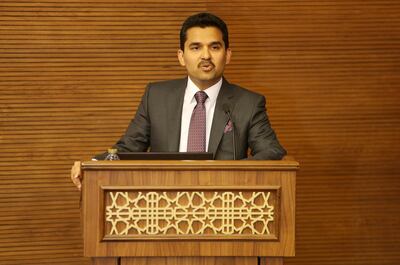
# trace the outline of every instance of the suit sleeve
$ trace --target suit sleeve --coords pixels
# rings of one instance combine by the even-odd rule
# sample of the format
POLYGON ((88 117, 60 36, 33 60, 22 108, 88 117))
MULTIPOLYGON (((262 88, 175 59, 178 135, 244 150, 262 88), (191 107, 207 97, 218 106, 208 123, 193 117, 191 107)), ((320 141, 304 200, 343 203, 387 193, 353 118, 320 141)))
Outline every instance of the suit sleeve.
POLYGON ((266 111, 266 104, 265 97, 259 96, 254 107, 250 123, 248 138, 249 147, 250 147, 252 156, 248 159, 265 160, 277 160, 282 159, 286 155, 286 151, 281 145, 278 140, 276 135, 270 124, 266 111))
MULTIPOLYGON (((143 96, 140 104, 134 117, 131 121, 125 133, 117 142, 112 148, 117 148, 118 152, 142 152, 146 151, 150 145, 150 128, 151 130, 150 122, 150 118, 148 114, 148 100, 150 87, 150 83, 146 88, 146 90, 143 96)), ((104 160, 107 153, 103 153, 95 156, 94 158, 98 160, 104 160)))

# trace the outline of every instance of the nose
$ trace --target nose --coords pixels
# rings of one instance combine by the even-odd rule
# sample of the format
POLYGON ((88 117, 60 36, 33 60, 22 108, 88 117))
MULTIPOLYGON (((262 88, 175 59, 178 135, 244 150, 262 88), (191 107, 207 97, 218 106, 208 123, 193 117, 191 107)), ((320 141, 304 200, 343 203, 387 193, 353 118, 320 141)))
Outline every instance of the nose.
POLYGON ((202 52, 202 58, 203 60, 207 60, 210 59, 210 53, 208 48, 206 47, 205 47, 202 52))

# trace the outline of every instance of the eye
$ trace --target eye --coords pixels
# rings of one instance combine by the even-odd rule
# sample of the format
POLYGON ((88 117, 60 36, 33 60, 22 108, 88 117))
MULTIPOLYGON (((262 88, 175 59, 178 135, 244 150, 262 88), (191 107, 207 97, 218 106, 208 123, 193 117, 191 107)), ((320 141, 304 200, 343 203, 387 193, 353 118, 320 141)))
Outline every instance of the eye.
POLYGON ((190 49, 194 51, 195 51, 199 50, 199 46, 191 46, 191 48, 190 49))
POLYGON ((220 46, 218 45, 214 45, 210 48, 213 50, 219 50, 220 48, 220 46))

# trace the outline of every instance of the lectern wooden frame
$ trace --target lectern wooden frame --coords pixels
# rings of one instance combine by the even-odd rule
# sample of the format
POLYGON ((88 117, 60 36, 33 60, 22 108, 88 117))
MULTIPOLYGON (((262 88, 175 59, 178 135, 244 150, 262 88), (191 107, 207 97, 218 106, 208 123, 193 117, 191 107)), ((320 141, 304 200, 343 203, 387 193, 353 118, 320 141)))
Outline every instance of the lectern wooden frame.
POLYGON ((232 265, 283 264, 283 257, 295 256, 295 178, 299 163, 292 161, 282 161, 92 161, 83 163, 83 206, 84 256, 92 258, 93 265, 131 265, 135 264, 196 265, 227 264, 232 265))

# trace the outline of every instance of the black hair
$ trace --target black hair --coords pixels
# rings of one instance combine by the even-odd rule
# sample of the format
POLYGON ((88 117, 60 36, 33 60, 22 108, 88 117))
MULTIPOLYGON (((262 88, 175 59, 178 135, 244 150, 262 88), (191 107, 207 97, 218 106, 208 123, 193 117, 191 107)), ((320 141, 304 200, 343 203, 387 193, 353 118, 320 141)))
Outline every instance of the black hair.
POLYGON ((221 31, 223 39, 225 45, 225 49, 229 48, 229 43, 228 30, 227 26, 224 21, 215 15, 208 13, 198 13, 187 18, 182 25, 180 32, 180 48, 183 52, 184 48, 184 44, 187 38, 187 32, 190 28, 197 27, 205 28, 208 27, 216 27, 221 31))

